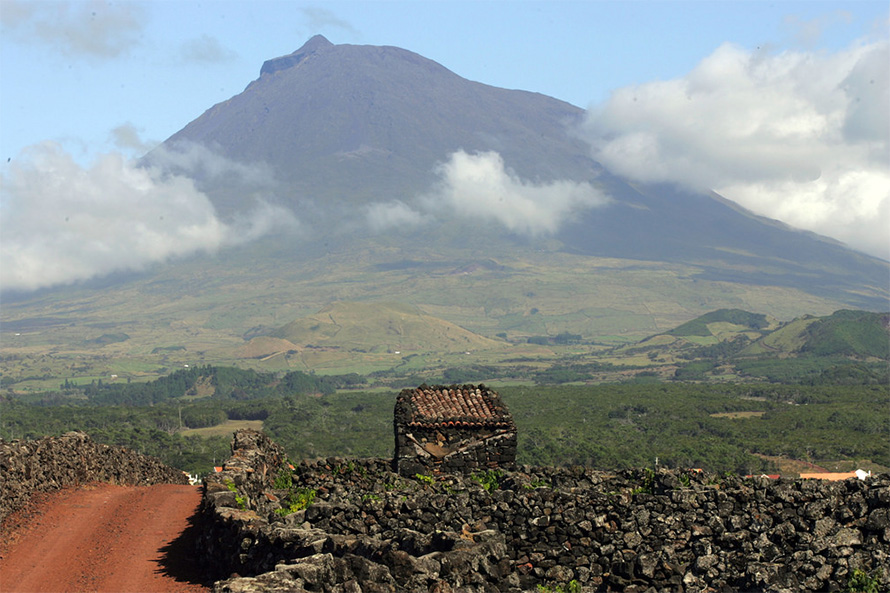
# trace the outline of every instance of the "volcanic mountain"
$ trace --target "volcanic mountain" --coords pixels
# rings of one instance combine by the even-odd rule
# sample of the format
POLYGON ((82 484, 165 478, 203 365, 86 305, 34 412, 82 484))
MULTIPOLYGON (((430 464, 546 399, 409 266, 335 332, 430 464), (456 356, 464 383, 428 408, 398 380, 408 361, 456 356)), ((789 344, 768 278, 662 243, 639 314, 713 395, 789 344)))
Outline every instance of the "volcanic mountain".
POLYGON ((198 176, 202 186, 221 212, 230 214, 246 208, 252 195, 286 206, 325 240, 369 239, 369 216, 390 214, 385 234, 419 238, 440 253, 460 239, 461 232, 486 235, 486 249, 511 251, 519 245, 592 256, 701 265, 697 278, 792 287, 859 307, 886 306, 887 263, 855 252, 833 241, 755 215, 715 194, 696 194, 667 185, 636 185, 610 174, 589 156, 589 148, 577 133, 585 110, 553 98, 530 92, 497 88, 466 80, 433 61, 396 47, 336 45, 317 35, 294 53, 264 62, 260 74, 242 93, 211 108, 165 142, 165 151, 185 153, 197 144, 238 163, 260 165, 271 173, 260 186, 229 177, 198 176), (505 177, 531 192, 538 188, 541 216, 550 215, 549 206, 564 208, 560 222, 539 228, 510 216, 527 204, 508 201, 474 208, 453 195, 474 181, 473 172, 455 172, 454 154, 463 154, 471 167, 501 162, 505 177), (597 196, 565 205, 559 188, 565 186, 577 192, 592 191, 597 196), (463 176, 455 188, 448 172, 463 176), (481 161, 480 154, 498 158, 481 161))
POLYGON ((257 232, 244 232, 244 241, 215 255, 196 255, 136 273, 60 289, 4 303, 4 328, 43 332, 39 343, 75 352, 87 347, 109 357, 140 356, 194 360, 230 360, 250 344, 253 358, 275 356, 289 366, 300 357, 310 369, 321 368, 332 355, 375 357, 379 369, 410 341, 432 352, 455 350, 464 358, 482 344, 511 352, 531 336, 579 335, 588 340, 619 344, 664 331, 715 309, 742 309, 787 320, 805 314, 826 315, 843 308, 885 310, 888 302, 889 263, 849 249, 834 241, 756 215, 715 194, 693 193, 674 186, 637 184, 613 174, 594 161, 580 131, 586 112, 574 105, 533 92, 497 88, 463 78, 431 60, 400 48, 333 44, 318 35, 290 55, 268 60, 243 92, 207 110, 142 160, 168 173, 189 175, 234 229, 263 203, 281 230, 252 241, 257 232), (444 328, 427 342, 408 336, 411 328, 456 326, 478 335, 469 346, 444 328), (107 334, 127 336, 101 348, 88 341, 107 334), (363 335, 360 345, 342 336, 363 335))

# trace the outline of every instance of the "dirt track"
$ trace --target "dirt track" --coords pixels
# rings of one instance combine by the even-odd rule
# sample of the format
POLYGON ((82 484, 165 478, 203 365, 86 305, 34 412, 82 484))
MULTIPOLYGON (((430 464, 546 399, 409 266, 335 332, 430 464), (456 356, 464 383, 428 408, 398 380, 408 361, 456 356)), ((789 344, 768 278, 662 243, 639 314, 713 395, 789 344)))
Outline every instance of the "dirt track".
POLYGON ((0 556, 0 589, 3 593, 28 592, 190 593, 210 590, 195 571, 192 557, 194 530, 190 522, 200 502, 200 488, 193 486, 166 485, 131 487, 97 484, 39 496, 30 506, 4 520, 0 556))

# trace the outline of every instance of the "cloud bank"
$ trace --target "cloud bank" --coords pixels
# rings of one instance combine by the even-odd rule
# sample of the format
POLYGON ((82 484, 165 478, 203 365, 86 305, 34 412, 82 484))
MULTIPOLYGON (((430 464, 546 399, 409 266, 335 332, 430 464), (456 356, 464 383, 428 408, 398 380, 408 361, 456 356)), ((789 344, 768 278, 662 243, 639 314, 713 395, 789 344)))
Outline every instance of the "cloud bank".
POLYGON ((537 184, 522 179, 506 168, 502 158, 497 152, 485 152, 474 154, 459 151, 452 154, 448 161, 438 166, 439 182, 432 192, 420 198, 415 209, 401 202, 378 203, 371 206, 366 214, 372 230, 381 231, 394 226, 423 224, 443 214, 496 222, 513 232, 534 236, 556 232, 561 224, 575 211, 606 205, 609 200, 604 194, 587 183, 561 180, 537 184))
POLYGON ((430 218, 425 214, 414 209, 400 200, 395 200, 388 202, 378 202, 370 204, 366 209, 366 221, 373 232, 383 232, 392 228, 407 227, 415 227, 429 222, 430 218))
POLYGON ((42 2, 3 0, 2 22, 3 33, 13 35, 23 41, 45 44, 69 56, 87 56, 97 58, 114 58, 124 54, 139 43, 146 19, 143 7, 135 2, 112 3, 94 0, 86 2, 70 2, 50 1, 42 2))
POLYGON ((88 167, 80 166, 56 144, 47 142, 30 148, 6 168, 0 179, 0 257, 0 290, 31 290, 98 277, 117 271, 141 270, 152 264, 176 257, 202 252, 213 252, 223 247, 241 244, 278 229, 295 226, 296 221, 288 211, 264 203, 243 219, 224 224, 218 217, 209 199, 187 177, 160 173, 160 169, 140 167, 120 154, 105 154, 88 167))
POLYGON ((749 51, 727 43, 720 47, 683 78, 617 89, 603 105, 590 109, 584 132, 595 158, 616 173, 644 182, 673 182, 698 190, 711 189, 755 212, 807 230, 834 237, 858 249, 889 260, 888 225, 890 213, 890 43, 883 41, 859 44, 838 53, 791 51, 774 54, 749 51))

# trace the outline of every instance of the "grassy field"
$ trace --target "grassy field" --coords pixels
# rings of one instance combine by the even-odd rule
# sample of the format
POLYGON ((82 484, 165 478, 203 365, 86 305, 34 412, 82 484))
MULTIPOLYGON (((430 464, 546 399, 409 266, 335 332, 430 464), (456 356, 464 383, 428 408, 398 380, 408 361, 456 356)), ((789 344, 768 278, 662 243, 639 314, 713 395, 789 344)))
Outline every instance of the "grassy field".
POLYGON ((497 364, 524 357, 547 363, 567 356, 598 356, 604 347, 633 343, 720 307, 738 307, 786 320, 805 313, 823 316, 843 305, 784 287, 743 285, 724 281, 688 280, 699 272, 698 267, 527 251, 482 258, 468 248, 460 260, 444 260, 432 252, 405 253, 382 247, 365 253, 335 252, 287 266, 248 253, 228 253, 211 260, 197 258, 102 286, 76 286, 3 302, 0 374, 17 380, 20 389, 38 391, 54 388, 64 379, 144 381, 188 365, 215 364, 274 371, 300 370, 321 373, 367 373, 395 368, 429 368, 468 364, 497 364), (372 312, 360 318, 364 328, 331 325, 334 333, 312 335, 311 328, 321 323, 327 306, 352 303, 372 312), (251 352, 250 339, 285 329, 290 323, 303 328, 293 352, 251 352), (564 332, 583 336, 583 346, 536 348, 525 342, 531 336, 555 336, 564 332), (393 327, 382 311, 384 302, 412 309, 425 325, 393 327))
POLYGON ((263 425, 263 421, 255 420, 229 420, 221 424, 210 427, 183 430, 180 434, 185 437, 204 437, 221 436, 228 437, 238 430, 247 429, 262 431, 263 425))
POLYGON ((734 412, 718 413, 710 414, 710 417, 717 418, 727 418, 731 419, 750 418, 759 418, 763 416, 766 412, 762 411, 743 411, 741 412, 734 412))

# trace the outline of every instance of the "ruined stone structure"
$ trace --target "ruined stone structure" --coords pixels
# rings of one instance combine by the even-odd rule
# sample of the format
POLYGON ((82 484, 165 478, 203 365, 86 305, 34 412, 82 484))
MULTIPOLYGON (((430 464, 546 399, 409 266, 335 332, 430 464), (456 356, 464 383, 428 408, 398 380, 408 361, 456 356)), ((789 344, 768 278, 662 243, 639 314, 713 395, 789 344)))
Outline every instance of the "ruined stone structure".
POLYGON ((457 386, 426 386, 403 390, 397 398, 394 414, 395 448, 395 463, 398 473, 408 476, 418 474, 463 473, 495 468, 508 468, 515 462, 517 437, 516 425, 499 395, 481 384, 457 386))

